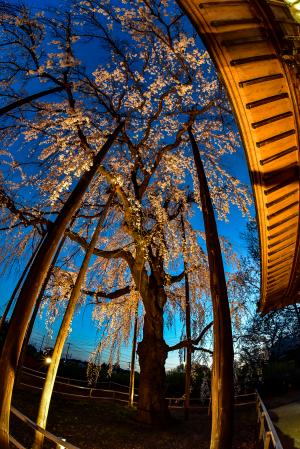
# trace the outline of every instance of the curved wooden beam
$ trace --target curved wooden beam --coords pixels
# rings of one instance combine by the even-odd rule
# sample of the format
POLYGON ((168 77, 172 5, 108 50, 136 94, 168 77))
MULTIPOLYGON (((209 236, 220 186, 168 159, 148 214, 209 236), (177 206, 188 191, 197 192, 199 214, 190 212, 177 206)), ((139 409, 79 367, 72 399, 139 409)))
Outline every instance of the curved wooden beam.
POLYGON ((300 87, 299 79, 300 69, 300 25, 291 14, 290 6, 283 0, 218 0, 177 0, 180 5, 190 18, 205 44, 214 62, 228 93, 243 142, 254 192, 260 237, 261 257, 261 294, 259 309, 264 313, 300 301, 299 197, 300 193, 299 161, 300 87))

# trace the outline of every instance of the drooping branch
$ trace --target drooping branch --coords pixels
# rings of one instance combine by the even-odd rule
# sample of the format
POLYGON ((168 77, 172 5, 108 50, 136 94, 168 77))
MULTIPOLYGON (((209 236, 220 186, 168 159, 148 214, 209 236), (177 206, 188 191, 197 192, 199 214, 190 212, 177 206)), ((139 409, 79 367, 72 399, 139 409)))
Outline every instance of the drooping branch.
MULTIPOLYGON (((36 302, 29 324, 26 331, 26 335, 24 339, 22 348, 18 364, 16 379, 17 386, 19 383, 24 362, 28 344, 30 339, 35 322, 38 312, 42 303, 45 291, 60 253, 65 243, 66 239, 66 235, 64 235, 60 242, 49 269, 36 302)), ((72 223, 72 225, 74 221, 74 217, 72 223)))
POLYGON ((2 316, 0 320, 0 331, 2 330, 2 326, 3 326, 6 320, 8 314, 11 308, 13 303, 17 297, 18 292, 27 273, 39 249, 43 241, 43 238, 42 238, 33 252, 24 269, 19 279, 6 306, 2 316))
POLYGON ((192 342, 194 345, 198 345, 201 340, 202 340, 204 336, 212 326, 213 325, 213 321, 212 321, 208 324, 207 324, 201 332, 197 339, 192 340, 192 342))
MULTIPOLYGON (((0 187, 0 203, 9 210, 12 214, 20 219, 25 226, 33 226, 37 224, 34 220, 31 220, 27 218, 25 213, 17 207, 15 203, 12 198, 8 195, 2 187, 0 187)), ((40 223, 40 221, 37 222, 40 223)))
MULTIPOLYGON (((0 199, 5 207, 15 216, 19 218, 22 225, 26 226, 30 226, 45 225, 48 230, 52 227, 53 223, 52 221, 39 214, 40 215, 35 216, 31 213, 26 211, 19 208, 4 190, 0 188, 0 199)), ((130 267, 134 264, 134 260, 130 252, 125 250, 124 248, 120 248, 113 250, 102 250, 98 248, 94 248, 94 255, 105 258, 105 259, 122 258, 127 261, 127 262, 130 267)), ((85 251, 88 247, 88 242, 86 239, 70 229, 66 229, 66 235, 71 240, 79 244, 85 251)), ((92 218, 96 218, 99 214, 95 214, 92 218)), ((80 213, 77 218, 81 217, 80 213)))
POLYGON ((184 412, 186 421, 189 417, 190 398, 191 376, 192 358, 191 337, 191 312, 190 291, 190 287, 189 278, 187 270, 186 251, 187 251, 186 236, 185 222, 184 221, 183 213, 181 211, 181 216, 180 218, 181 224, 183 251, 183 260, 185 275, 185 313, 186 335, 186 340, 188 341, 188 345, 186 349, 186 355, 185 378, 185 391, 184 412))

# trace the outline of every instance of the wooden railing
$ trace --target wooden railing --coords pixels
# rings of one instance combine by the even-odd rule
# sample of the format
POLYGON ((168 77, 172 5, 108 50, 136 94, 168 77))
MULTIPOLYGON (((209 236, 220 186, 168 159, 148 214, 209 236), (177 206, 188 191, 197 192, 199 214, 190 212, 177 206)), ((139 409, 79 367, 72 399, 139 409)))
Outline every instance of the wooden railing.
POLYGON ((257 400, 257 412, 259 427, 259 440, 263 442, 263 449, 270 449, 270 442, 272 445, 273 449, 284 449, 279 439, 278 435, 269 415, 267 410, 258 392, 256 392, 257 400))
MULTIPOLYGON (((41 433, 49 440, 55 443, 57 449, 79 449, 78 447, 66 441, 65 440, 54 435, 48 431, 42 428, 35 423, 29 418, 19 411, 14 407, 11 407, 11 413, 18 418, 28 426, 37 431, 41 433)), ((13 445, 19 449, 27 449, 22 444, 17 441, 14 437, 10 435, 10 441, 13 445)))
MULTIPOLYGON (((283 449, 282 445, 266 408, 257 390, 255 393, 244 394, 235 396, 235 406, 254 405, 256 402, 257 413, 257 418, 259 425, 259 441, 263 441, 263 449, 283 449), (254 399, 256 396, 256 401, 254 399)), ((57 444, 56 445, 57 449, 79 449, 79 448, 54 435, 48 431, 40 427, 29 418, 15 408, 11 406, 11 413, 33 429, 40 432, 49 440, 57 444)), ((115 400, 123 402, 129 402, 116 397, 116 393, 121 394, 125 394, 124 393, 111 390, 101 390, 97 389, 96 390, 114 394, 110 397, 92 396, 92 391, 88 396, 84 395, 80 395, 63 392, 57 392, 61 394, 81 398, 85 398, 90 397, 96 399, 115 400)), ((170 408, 182 408, 183 404, 184 398, 167 398, 170 408)), ((208 409, 209 405, 200 405, 198 399, 191 399, 191 409, 204 408, 208 409), (198 403, 194 405, 195 401, 198 403)), ((14 437, 10 435, 10 441, 17 449, 26 449, 22 444, 17 441, 14 437)), ((70 387, 74 387, 82 389, 88 389, 87 387, 83 387, 76 385, 72 385, 65 383, 70 387)), ((39 387, 33 386, 28 385, 28 387, 41 389, 39 387)))
MULTIPOLYGON (((56 379, 53 393, 70 397, 74 399, 88 399, 111 400, 123 403, 128 403, 128 392, 120 391, 121 388, 126 390, 130 388, 126 385, 109 382, 110 387, 115 387, 113 388, 98 388, 91 386, 76 385, 75 382, 79 382, 82 383, 87 381, 75 379, 64 378, 60 376, 56 379)), ((29 389, 41 390, 45 379, 45 373, 40 371, 25 367, 23 369, 23 373, 27 378, 27 382, 23 378, 19 384, 19 385, 29 389), (30 379, 31 377, 35 379, 35 384, 31 383, 30 379), (37 379, 39 379, 40 383, 36 384, 37 379)), ((255 392, 235 396, 235 406, 253 405, 256 403, 255 392)), ((206 398, 190 398, 190 409, 209 409, 210 397, 206 398)), ((168 406, 175 409, 184 407, 184 396, 180 397, 167 397, 168 406)), ((138 397, 136 393, 134 396, 134 404, 136 404, 138 397)), ((106 383, 100 382, 98 385, 106 383)))
MULTIPOLYGON (((110 388, 97 388, 93 386, 86 386, 78 385, 74 382, 86 383, 86 381, 57 376, 53 393, 70 397, 74 399, 88 399, 111 400, 123 403, 128 403, 128 392, 121 391, 120 388, 127 390, 129 388, 127 385, 110 382, 101 382, 96 385, 106 384, 110 384, 110 388)), ((25 367, 23 369, 23 373, 27 378, 27 382, 23 378, 19 384, 19 385, 29 389, 41 390, 45 379, 45 373, 40 371, 25 367), (30 378, 33 377, 35 380, 35 384, 31 383, 30 378), (36 384, 37 379, 39 379, 40 383, 36 384)), ((235 395, 235 406, 256 405, 256 392, 235 395)), ((190 398, 190 409, 209 409, 210 397, 205 398, 190 398)), ((175 409, 184 407, 184 396, 180 397, 167 397, 168 406, 175 409)), ((136 403, 139 396, 135 393, 134 398, 134 403, 136 403)))
MULTIPOLYGON (((125 385, 114 383, 109 384, 115 388, 96 388, 93 386, 85 386, 74 384, 78 381, 82 383, 82 381, 75 379, 64 378, 60 377, 61 380, 56 379, 53 393, 56 394, 66 396, 73 399, 88 399, 111 400, 123 403, 128 403, 128 398, 129 392, 120 391, 120 388, 127 390, 129 388, 125 385)), ((23 375, 19 384, 23 388, 31 390, 42 390, 45 379, 45 374, 46 373, 24 367, 22 373, 23 375), (34 382, 32 382, 32 378, 34 378, 34 382)), ((134 398, 134 404, 136 401, 137 395, 135 393, 134 398)))
MULTIPOLYGON (((256 403, 256 392, 243 394, 235 395, 234 400, 234 404, 237 408, 238 406, 255 405, 256 403)), ((210 396, 205 398, 190 398, 190 404, 189 409, 208 409, 210 406, 210 396)), ((169 408, 183 408, 185 399, 183 395, 183 397, 167 397, 168 404, 169 408)))
MULTIPOLYGON (((60 376, 56 376, 56 383, 69 384, 77 385, 78 384, 83 384, 84 386, 88 386, 89 384, 87 379, 70 378, 68 377, 60 376)), ((119 387, 125 390, 129 390, 129 385, 122 384, 111 381, 100 381, 93 387, 96 388, 100 388, 100 390, 103 386, 110 387, 104 389, 109 389, 113 386, 119 387)), ((22 372, 26 374, 31 374, 31 376, 45 378, 47 374, 43 371, 36 370, 25 366, 22 367, 22 372)), ((135 390, 137 390, 136 387, 135 390)))

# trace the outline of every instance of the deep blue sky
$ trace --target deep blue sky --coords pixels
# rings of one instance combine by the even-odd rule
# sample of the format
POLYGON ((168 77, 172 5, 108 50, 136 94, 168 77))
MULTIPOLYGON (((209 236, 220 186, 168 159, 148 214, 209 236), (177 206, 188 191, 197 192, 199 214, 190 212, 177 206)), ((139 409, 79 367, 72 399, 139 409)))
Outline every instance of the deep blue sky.
MULTIPOLYGON (((71 354, 75 357, 82 358, 93 349, 97 339, 97 331, 93 322, 91 322, 91 316, 92 306, 86 306, 75 316, 72 326, 73 331, 68 341, 72 343, 70 350, 71 354)), ((232 207, 229 223, 218 222, 219 231, 220 235, 228 238, 238 254, 246 254, 246 243, 240 239, 240 234, 245 231, 246 220, 236 208, 232 207)), ((5 276, 0 277, 0 291, 2 292, 0 302, 0 312, 8 300, 20 273, 22 272, 22 267, 26 264, 26 260, 21 260, 19 266, 19 270, 15 269, 5 276)), ((232 174, 248 185, 250 184, 245 158, 241 147, 240 150, 233 156, 228 157, 228 165, 232 174)), ((38 319, 34 329, 32 340, 39 348, 43 339, 43 344, 49 346, 53 345, 53 341, 46 337, 46 333, 43 319, 38 319)), ((43 7, 50 6, 56 6, 62 3, 65 8, 69 1, 60 2, 53 0, 23 0, 24 3, 40 9, 42 3, 43 7)), ((173 331, 166 330, 166 342, 174 344, 179 340, 181 330, 181 326, 177 325, 177 336, 174 329, 173 331)), ((130 359, 130 348, 124 348, 121 357, 122 365, 125 366, 130 359)), ((178 365, 178 355, 173 353, 167 361, 166 366, 170 368, 178 365)), ((193 225, 200 230, 202 224, 197 213, 197 217, 193 219, 193 225)), ((53 329, 56 333, 59 324, 57 322, 53 329)), ((92 59, 94 55, 90 55, 92 59)), ((254 209, 252 206, 252 214, 254 209)))

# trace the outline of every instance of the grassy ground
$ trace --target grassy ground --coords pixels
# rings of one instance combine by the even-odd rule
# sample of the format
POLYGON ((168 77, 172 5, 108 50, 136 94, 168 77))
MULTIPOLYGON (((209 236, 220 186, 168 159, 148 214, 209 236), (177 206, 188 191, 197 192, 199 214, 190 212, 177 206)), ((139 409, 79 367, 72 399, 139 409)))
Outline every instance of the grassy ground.
MULTIPOLYGON (((47 429, 57 436, 64 437, 70 442, 82 449, 209 449, 210 419, 205 412, 192 412, 188 422, 184 422, 182 410, 172 411, 172 421, 167 429, 153 429, 139 425, 136 420, 136 411, 115 403, 89 400, 80 401, 76 400, 70 400, 60 397, 54 397, 51 406, 47 429)), ((236 408, 234 449, 255 449, 256 427, 254 406, 245 408, 236 408)), ((25 391, 17 391, 14 395, 14 406, 35 421, 39 394, 25 391)), ((33 433, 16 418, 12 418, 11 427, 11 433, 27 447, 30 447, 33 433)), ((47 445, 47 449, 54 446, 47 445)))
POLYGON ((277 429, 280 440, 285 449, 300 449, 300 390, 295 390, 279 397, 271 398, 265 402, 270 412, 271 418, 277 429))
POLYGON ((300 449, 300 402, 294 402, 289 404, 278 407, 272 410, 274 422, 279 430, 278 434, 281 441, 285 449, 300 449), (276 414, 276 419, 274 419, 274 414, 276 414))

